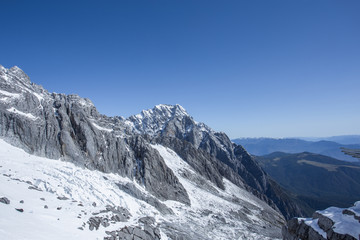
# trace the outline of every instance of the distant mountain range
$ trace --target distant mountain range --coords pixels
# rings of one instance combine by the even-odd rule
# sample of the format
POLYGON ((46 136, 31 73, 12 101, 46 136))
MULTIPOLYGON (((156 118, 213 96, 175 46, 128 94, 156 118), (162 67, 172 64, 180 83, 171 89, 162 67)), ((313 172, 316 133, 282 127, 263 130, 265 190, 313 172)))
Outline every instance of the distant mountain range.
MULTIPOLYGON (((360 144, 342 144, 337 142, 324 140, 318 141, 309 141, 301 139, 289 138, 280 139, 270 138, 240 138, 232 140, 236 144, 242 145, 251 155, 261 156, 276 152, 294 153, 309 152, 313 153, 320 154, 341 160, 345 161, 354 162, 358 161, 358 159, 352 156, 345 154, 341 149, 360 149, 360 144)), ((328 139, 337 139, 341 142, 357 142, 357 136, 340 136, 338 137, 331 137, 328 139)))
POLYGON ((268 174, 282 186, 290 192, 294 193, 294 197, 304 204, 308 210, 309 216, 315 209, 324 209, 333 205, 341 207, 346 207, 353 204, 356 201, 360 199, 360 164, 342 161, 326 156, 306 152, 295 154, 276 152, 271 154, 259 157, 255 157, 256 159, 268 174))
POLYGON ((340 136, 322 137, 299 137, 296 139, 300 139, 308 141, 331 141, 336 142, 342 144, 360 144, 360 135, 340 135, 340 136))

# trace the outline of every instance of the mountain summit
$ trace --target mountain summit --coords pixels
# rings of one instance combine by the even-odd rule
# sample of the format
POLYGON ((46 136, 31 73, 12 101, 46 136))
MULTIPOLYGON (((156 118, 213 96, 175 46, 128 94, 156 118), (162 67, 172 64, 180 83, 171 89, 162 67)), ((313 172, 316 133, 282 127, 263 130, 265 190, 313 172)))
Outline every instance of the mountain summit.
POLYGON ((134 115, 128 118, 126 122, 128 125, 132 126, 134 132, 144 134, 154 135, 158 133, 163 130, 168 122, 173 119, 181 120, 186 117, 190 118, 189 114, 186 111, 183 107, 177 104, 173 105, 160 104, 151 109, 147 110, 143 110, 140 114, 134 115))
MULTIPOLYGON (((226 134, 214 131, 203 123, 197 123, 181 105, 158 105, 126 119, 122 117, 108 117, 99 113, 91 101, 75 95, 68 95, 48 92, 40 86, 30 82, 29 78, 23 71, 16 67, 8 69, 0 66, 0 134, 1 138, 31 154, 52 159, 58 159, 73 163, 79 167, 114 175, 130 180, 123 182, 112 182, 117 189, 112 191, 128 195, 154 208, 157 212, 156 225, 162 233, 170 238, 199 239, 228 238, 252 236, 259 239, 276 238, 281 236, 281 225, 284 221, 283 216, 288 219, 294 216, 302 216, 302 211, 287 195, 262 169, 246 151, 243 147, 231 142, 226 134), (201 221, 202 217, 208 220, 201 221), (229 225, 232 230, 229 234, 229 225)), ((141 216, 155 218, 144 211, 141 216)), ((36 185, 40 190, 47 191, 42 185, 36 185)), ((139 219, 132 219, 132 224, 136 223, 139 219)), ((110 176, 103 176, 106 181, 110 176)), ((37 179, 42 182, 40 174, 37 179)), ((122 205, 109 207, 126 207, 122 205)), ((74 198, 70 194, 66 198, 74 198)), ((127 207, 128 211, 132 211, 131 207, 127 207)))

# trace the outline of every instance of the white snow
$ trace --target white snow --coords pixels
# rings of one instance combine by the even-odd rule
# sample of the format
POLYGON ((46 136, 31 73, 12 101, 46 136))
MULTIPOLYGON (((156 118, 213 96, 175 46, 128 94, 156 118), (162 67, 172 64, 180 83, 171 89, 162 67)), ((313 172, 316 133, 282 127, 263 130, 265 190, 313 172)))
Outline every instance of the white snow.
POLYGON ((94 106, 92 102, 91 101, 91 100, 78 97, 80 98, 76 101, 79 103, 79 104, 85 107, 90 107, 94 106))
MULTIPOLYGON (((193 208, 203 208, 208 206, 206 202, 215 198, 215 200, 220 200, 222 205, 224 204, 223 199, 216 199, 217 197, 201 189, 194 185, 194 183, 183 177, 182 174, 185 170, 189 173, 196 175, 197 174, 188 163, 187 163, 172 150, 163 146, 159 145, 152 145, 152 147, 159 151, 160 155, 164 158, 166 164, 175 174, 179 179, 179 180, 189 193, 193 192, 197 192, 197 194, 189 194, 191 202, 193 208), (207 196, 200 196, 199 191, 204 191, 203 194, 207 196)), ((218 188, 215 189, 222 195, 225 197, 229 197, 235 195, 248 202, 260 208, 262 204, 251 194, 245 190, 240 188, 232 183, 228 179, 223 179, 225 187, 225 191, 218 188)), ((214 185, 209 181, 204 179, 209 185, 214 185)), ((220 208, 225 206, 221 205, 220 208)))
MULTIPOLYGON (((316 211, 326 217, 330 218, 334 223, 333 227, 334 232, 341 234, 348 234, 352 236, 356 239, 360 239, 360 225, 359 221, 355 219, 352 215, 343 214, 344 208, 330 207, 322 211, 316 211)), ((311 227, 322 236, 326 239, 327 235, 325 231, 319 227, 318 223, 318 219, 306 218, 298 218, 299 224, 302 220, 306 224, 311 227)), ((360 217, 360 200, 354 204, 354 206, 346 209, 354 213, 355 215, 360 217)))
POLYGON ((119 190, 116 183, 134 182, 115 174, 107 174, 78 167, 71 163, 58 160, 52 160, 31 155, 18 148, 12 146, 0 139, 0 197, 7 197, 10 201, 9 206, 0 202, 0 239, 14 240, 25 239, 55 239, 102 239, 106 236, 105 231, 110 231, 135 224, 140 217, 149 215, 156 216, 160 213, 149 205, 119 190), (90 231, 87 226, 82 230, 77 229, 91 217, 93 212, 98 212, 103 209, 106 204, 125 207, 129 210, 132 216, 129 222, 113 224, 106 228, 100 226, 99 230, 90 231), (29 189, 30 183, 43 191, 29 189), (59 200, 57 196, 64 196, 70 200, 59 200), (25 211, 21 213, 14 208, 21 208, 25 211), (96 202, 97 206, 92 206, 92 202, 96 202), (44 209, 44 205, 48 205, 48 209, 44 209), (80 202, 84 206, 78 206, 80 202), (24 203, 19 202, 24 199, 24 203), (56 209, 61 206, 61 210, 56 209))
POLYGON ((4 95, 8 97, 16 98, 20 97, 20 94, 16 93, 11 93, 7 91, 1 90, 0 89, 0 94, 4 95))
MULTIPOLYGON (((321 214, 329 218, 335 223, 333 227, 333 230, 338 233, 342 234, 346 234, 346 233, 352 236, 357 239, 359 239, 360 237, 360 222, 354 218, 354 216, 343 214, 342 213, 343 209, 345 208, 330 207, 322 211, 317 211, 321 214)), ((347 209, 355 213, 355 215, 360 216, 360 202, 356 202, 354 206, 347 209)))
MULTIPOLYGON (((248 225, 244 222, 239 221, 230 217, 230 212, 234 212, 239 211, 244 212, 244 207, 251 210, 246 214, 252 225, 265 226, 266 224, 261 218, 261 210, 263 210, 264 203, 245 190, 235 185, 226 179, 224 179, 225 191, 215 187, 213 183, 201 177, 201 186, 189 180, 191 175, 198 176, 191 166, 187 163, 172 150, 160 145, 152 145, 160 154, 163 158, 166 164, 175 174, 188 193, 191 203, 191 207, 183 205, 173 201, 166 201, 166 204, 174 210, 178 217, 177 221, 183 222, 184 224, 188 221, 190 212, 192 221, 197 221, 202 228, 193 230, 198 231, 202 231, 211 238, 216 239, 233 239, 236 235, 238 239, 270 239, 255 233, 249 232, 248 225), (226 217, 226 225, 219 224, 215 229, 207 229, 207 223, 214 221, 215 216, 222 216, 226 217), (206 216, 200 217, 202 212, 209 210, 213 213, 206 216), (235 198, 239 201, 237 205, 233 201, 235 198), (185 172, 188 178, 183 177, 185 172), (211 187, 207 189, 206 185, 211 187)), ((275 213, 273 218, 279 218, 275 213)))
POLYGON ((93 126, 98 129, 102 131, 112 132, 113 130, 114 129, 110 129, 102 127, 93 122, 92 121, 93 126))
POLYGON ((4 75, 0 75, 0 79, 1 77, 4 81, 9 82, 9 77, 8 77, 6 69, 5 69, 4 73, 6 74, 4 75))
POLYGON ((25 113, 16 109, 17 108, 12 107, 8 109, 7 110, 7 111, 23 116, 31 120, 33 120, 33 121, 38 119, 38 117, 36 117, 30 113, 25 113))
POLYGON ((304 218, 299 219, 301 218, 298 219, 301 220, 303 220, 305 224, 311 227, 318 233, 323 237, 326 239, 327 237, 327 235, 325 231, 319 227, 318 223, 318 219, 304 218))
POLYGON ((40 104, 43 99, 44 99, 43 96, 42 96, 39 94, 34 92, 30 92, 36 97, 37 97, 38 101, 39 99, 40 104))
MULTIPOLYGON (((120 190, 117 184, 132 183, 145 195, 150 195, 143 187, 131 180, 115 174, 107 174, 97 171, 93 171, 77 166, 72 163, 44 158, 31 155, 18 148, 12 146, 0 139, 0 197, 6 197, 12 202, 8 205, 0 203, 0 239, 55 239, 102 239, 106 235, 105 231, 117 230, 125 226, 136 226, 139 218, 145 216, 154 216, 157 223, 166 222, 177 225, 184 225, 184 228, 213 239, 271 239, 248 229, 268 227, 268 222, 261 219, 262 209, 267 206, 251 194, 224 179, 225 191, 215 187, 212 183, 200 177, 200 184, 192 179, 199 175, 183 160, 174 151, 159 145, 153 145, 163 157, 166 163, 173 171, 188 192, 191 202, 191 206, 170 200, 163 202, 174 211, 175 215, 162 215, 155 208, 144 202, 135 198, 120 190), (84 230, 77 229, 85 224, 92 214, 103 209, 107 205, 126 207, 132 215, 128 222, 117 223, 105 228, 100 226, 99 230, 90 231, 87 224, 84 230), (233 211, 243 211, 246 207, 248 223, 234 219, 228 214, 233 211), (221 218, 226 219, 226 224, 218 224, 221 218), (29 186, 34 186, 43 191, 28 189, 29 186), (70 198, 67 200, 59 200, 57 196, 70 198), (14 208, 23 208, 24 212, 20 213, 14 208), (193 177, 187 178, 183 177, 184 173, 193 177), (240 202, 233 202, 236 196, 240 202), (92 206, 92 202, 96 202, 97 206, 92 206), (208 209, 209 214, 202 214, 208 209), (48 209, 44 209, 44 205, 48 205, 48 209), (22 199, 25 203, 19 203, 22 199), (79 202, 84 206, 78 206, 79 202), (61 206, 61 210, 56 209, 61 206)), ((162 239, 167 239, 166 234, 161 230, 162 239)), ((274 212, 274 218, 280 220, 279 215, 274 212)))

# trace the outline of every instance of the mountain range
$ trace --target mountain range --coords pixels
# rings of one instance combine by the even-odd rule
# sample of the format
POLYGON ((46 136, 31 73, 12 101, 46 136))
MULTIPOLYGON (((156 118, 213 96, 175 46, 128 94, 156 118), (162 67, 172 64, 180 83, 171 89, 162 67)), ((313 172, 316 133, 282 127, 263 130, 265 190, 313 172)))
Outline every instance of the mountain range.
MULTIPOLYGON (((205 124, 196 122, 181 105, 160 105, 125 119, 120 116, 110 117, 100 114, 90 100, 74 95, 50 93, 42 87, 31 82, 29 77, 18 67, 7 69, 0 65, 0 137, 4 140, 5 156, 19 156, 1 162, 3 186, 16 186, 7 182, 19 181, 21 185, 28 184, 28 189, 55 194, 55 201, 71 201, 63 210, 73 208, 71 202, 85 206, 92 205, 88 196, 95 192, 98 197, 97 203, 93 204, 97 211, 85 209, 77 217, 85 221, 78 231, 100 230, 104 239, 115 239, 121 235, 137 236, 142 239, 178 239, 224 239, 242 236, 257 239, 273 239, 281 236, 281 227, 286 219, 296 216, 301 216, 305 213, 279 185, 267 175, 257 162, 253 159, 243 147, 232 142, 226 134, 214 131, 205 124), (26 170, 28 161, 41 156, 38 167, 32 166, 34 171, 26 170), (100 177, 94 184, 85 169, 92 171, 100 177), (52 159, 57 159, 64 163, 52 169, 52 159), (17 153, 20 149, 28 153, 29 157, 17 153), (135 201, 138 205, 136 212, 130 204, 135 201), (72 189, 80 189, 82 194, 76 195, 72 189), (122 201, 111 201, 115 196, 121 197, 122 201), (151 214, 145 210, 147 206, 153 209, 151 214), (117 222, 126 222, 119 227, 117 222), (109 190, 102 193, 104 186, 109 190), (83 177, 73 179, 78 174, 83 177), (107 226, 114 231, 106 231, 107 226), (13 149, 8 143, 19 149, 13 149)), ((4 202, 11 206, 15 202, 27 197, 14 194, 6 187, 7 191, 1 190, 4 202)), ((0 233, 5 235, 9 226, 0 233)), ((39 201, 33 206, 37 210, 39 201)), ((3 211, 7 205, 0 205, 3 211)), ((34 209, 29 212, 34 215, 34 209)), ((7 213, 12 211, 6 208, 7 213)))
POLYGON ((309 217, 316 209, 324 209, 331 206, 348 207, 360 198, 360 164, 356 164, 339 160, 326 156, 307 152, 295 154, 291 154, 279 152, 275 152, 261 157, 256 157, 256 159, 268 174, 287 190, 292 193, 295 198, 304 203, 302 209, 307 209, 309 217))
POLYGON ((301 139, 303 140, 316 142, 317 141, 330 141, 335 142, 346 145, 356 144, 360 144, 360 135, 338 135, 340 136, 322 137, 299 137, 296 139, 301 139))
MULTIPOLYGON (((323 155, 331 157, 340 160, 352 162, 356 162, 359 160, 352 156, 348 155, 343 152, 343 149, 360 149, 360 144, 341 144, 336 142, 323 140, 319 141, 308 141, 300 139, 290 138, 274 139, 276 138, 239 138, 232 141, 241 145, 251 154, 258 156, 266 155, 275 152, 296 153, 309 152, 323 155)), ((338 137, 340 138, 333 137, 332 139, 341 139, 348 142, 352 141, 351 139, 356 142, 356 137, 352 137, 348 138, 344 137, 338 137)))

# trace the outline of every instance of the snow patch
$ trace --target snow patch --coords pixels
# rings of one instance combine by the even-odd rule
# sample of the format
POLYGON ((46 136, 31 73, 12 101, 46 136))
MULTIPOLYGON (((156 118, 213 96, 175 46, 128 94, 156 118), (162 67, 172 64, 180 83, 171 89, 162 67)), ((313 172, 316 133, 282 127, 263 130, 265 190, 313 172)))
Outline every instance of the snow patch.
POLYGON ((90 107, 94 106, 93 104, 89 99, 79 98, 78 101, 78 103, 84 107, 90 107))
POLYGON ((43 99, 44 99, 43 96, 40 95, 40 94, 33 92, 31 93, 39 100, 40 104, 43 99))
MULTIPOLYGON (((354 216, 343 214, 342 212, 345 208, 330 207, 322 211, 316 211, 319 213, 329 218, 334 222, 333 229, 336 232, 340 234, 348 234, 352 236, 356 239, 358 239, 360 235, 360 225, 359 221, 354 218, 354 216)), ((356 216, 360 216, 360 206, 359 202, 356 202, 354 206, 347 209, 355 213, 356 216)))
POLYGON ((20 97, 20 94, 16 93, 11 93, 7 91, 1 90, 0 89, 0 94, 4 95, 8 97, 16 98, 20 97))
POLYGON ((38 119, 38 117, 36 117, 30 113, 25 113, 16 109, 17 108, 12 107, 8 109, 7 110, 7 111, 23 116, 31 120, 33 120, 33 121, 38 119))
POLYGON ((318 223, 318 219, 314 219, 308 218, 310 219, 302 219, 306 225, 310 226, 312 228, 324 238, 326 239, 327 237, 327 235, 325 231, 319 227, 318 223))
POLYGON ((110 129, 102 127, 93 122, 92 121, 92 125, 96 128, 102 131, 112 132, 113 130, 114 129, 110 129))

